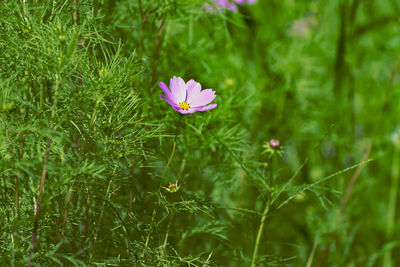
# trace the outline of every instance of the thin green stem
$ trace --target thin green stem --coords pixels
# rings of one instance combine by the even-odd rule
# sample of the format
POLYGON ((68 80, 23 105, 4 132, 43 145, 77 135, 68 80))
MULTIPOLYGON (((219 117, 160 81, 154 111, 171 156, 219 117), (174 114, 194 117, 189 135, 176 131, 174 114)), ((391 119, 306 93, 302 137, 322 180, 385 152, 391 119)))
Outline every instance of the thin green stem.
POLYGON ((177 126, 174 139, 173 147, 168 161, 166 166, 165 167, 162 177, 165 177, 165 175, 171 162, 175 152, 177 140, 177 138, 179 131, 180 126, 182 117, 184 116, 180 115, 177 125, 177 126))
POLYGON ((259 227, 255 243, 252 259, 251 263, 251 267, 257 266, 256 265, 256 261, 257 257, 258 249, 261 239, 264 226, 268 213, 270 206, 271 195, 269 192, 268 197, 268 199, 262 216, 259 227))
MULTIPOLYGON (((177 124, 174 139, 173 147, 168 161, 163 173, 162 177, 165 177, 165 175, 172 160, 176 149, 177 138, 178 136, 181 123, 181 122, 183 115, 180 115, 177 124)), ((153 228, 153 223, 155 216, 155 212, 156 214, 155 208, 153 209, 152 218, 152 224, 148 234, 146 238, 145 246, 142 253, 142 257, 144 257, 146 249, 147 249, 150 238, 153 228)), ((171 221, 170 221, 168 227, 165 240, 164 243, 164 247, 163 245, 164 249, 168 238, 169 230, 171 221)), ((170 220, 172 220, 172 216, 171 218, 170 220)))
POLYGON ((142 253, 142 258, 144 257, 146 250, 147 249, 150 238, 153 228, 153 224, 156 212, 156 211, 154 208, 153 210, 151 222, 151 226, 148 234, 146 238, 145 245, 145 246, 142 253))
MULTIPOLYGON (((104 202, 104 203, 100 212, 100 213, 96 228, 94 239, 96 241, 98 237, 98 234, 105 208, 106 202, 104 202)), ((111 186, 113 181, 112 177, 111 177, 108 184, 106 191, 105 198, 108 201, 110 201, 111 197, 110 194, 111 186)), ((117 168, 115 165, 113 172, 113 175, 115 175, 117 168)))
POLYGON ((165 175, 171 162, 175 152, 176 146, 176 141, 174 141, 172 151, 169 159, 166 166, 165 167, 162 177, 165 177, 165 175))
POLYGON ((62 223, 61 233, 61 237, 60 239, 62 240, 65 234, 66 227, 67 223, 68 217, 69 206, 71 201, 73 192, 73 188, 74 184, 72 184, 69 189, 65 206, 64 214, 63 225, 62 223))
POLYGON ((86 236, 87 224, 89 214, 91 195, 89 192, 86 199, 84 214, 82 219, 81 228, 81 235, 80 248, 80 252, 84 251, 83 250, 84 244, 86 240, 86 236))
POLYGON ((167 230, 164 241, 161 253, 161 257, 162 256, 164 255, 164 251, 165 251, 169 235, 170 229, 171 224, 173 219, 174 213, 172 213, 169 217, 168 223, 167 230))
MULTIPOLYGON (((251 263, 251 267, 252 267, 256 266, 256 262, 257 258, 258 250, 262 235, 264 226, 269 210, 271 202, 271 190, 268 194, 268 196, 265 208, 263 213, 261 219, 256 239, 252 258, 251 263)), ((273 155, 272 153, 268 160, 269 176, 269 187, 272 188, 273 176, 272 161, 273 155)))
POLYGON ((155 49, 153 58, 152 63, 151 85, 152 87, 156 80, 157 70, 157 66, 159 65, 158 61, 159 57, 161 44, 163 39, 163 35, 165 23, 166 21, 167 15, 164 15, 162 19, 161 23, 158 30, 157 38, 155 44, 155 49))
MULTIPOLYGON (((39 190, 39 193, 35 209, 34 217, 34 224, 32 236, 31 247, 29 258, 28 267, 31 267, 33 263, 33 258, 35 253, 35 249, 37 238, 39 227, 39 221, 41 213, 41 206, 45 183, 47 175, 47 167, 49 159, 49 153, 51 141, 48 137, 46 149, 43 161, 42 171, 39 190)), ((60 85, 60 77, 59 73, 56 73, 55 78, 55 93, 52 110, 51 114, 50 129, 54 131, 55 130, 54 123, 55 116, 57 108, 57 103, 58 93, 60 85)))
MULTIPOLYGON (((387 243, 393 240, 395 229, 396 219, 397 199, 398 189, 400 165, 400 151, 398 147, 395 147, 393 154, 392 164, 391 177, 391 184, 390 188, 388 204, 387 213, 386 235, 387 243)), ((392 249, 389 249, 385 252, 384 257, 383 266, 390 267, 394 266, 392 258, 392 249)))
MULTIPOLYGON (((180 115, 177 125, 176 131, 175 134, 173 148, 168 162, 165 168, 163 174, 163 178, 165 175, 169 165, 172 160, 176 148, 177 138, 179 131, 180 126, 182 117, 184 116, 180 115)), ((167 230, 164 241, 162 249, 161 255, 163 257, 166 246, 167 243, 170 230, 170 228, 174 214, 175 213, 172 213, 169 218, 168 227, 167 225, 167 230)))

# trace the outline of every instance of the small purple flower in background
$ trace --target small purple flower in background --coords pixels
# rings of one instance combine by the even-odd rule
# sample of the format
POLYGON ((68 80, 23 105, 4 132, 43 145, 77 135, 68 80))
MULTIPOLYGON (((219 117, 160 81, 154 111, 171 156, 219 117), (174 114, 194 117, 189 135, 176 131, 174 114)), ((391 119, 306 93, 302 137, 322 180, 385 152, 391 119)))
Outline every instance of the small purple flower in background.
POLYGON ((294 20, 289 30, 288 31, 289 36, 294 37, 304 37, 310 34, 314 28, 318 25, 318 21, 317 17, 313 14, 309 14, 304 17, 297 20, 294 20))
POLYGON ((186 83, 182 78, 173 76, 170 80, 170 91, 164 82, 159 82, 159 85, 163 92, 164 92, 165 96, 161 94, 160 97, 168 103, 175 110, 182 114, 186 114, 214 109, 218 104, 213 104, 207 105, 216 98, 215 91, 209 89, 201 90, 201 85, 197 82, 192 79, 186 83))
POLYGON ((239 4, 251 4, 256 2, 258 0, 235 0, 234 2, 238 3, 239 4))
POLYGON ((234 4, 251 4, 256 2, 258 0, 212 0, 214 1, 214 5, 206 4, 206 10, 210 12, 216 11, 220 12, 224 10, 225 9, 232 11, 237 11, 237 6, 234 4))
POLYGON ((237 11, 237 9, 236 5, 232 2, 228 0, 214 0, 214 5, 211 5, 207 3, 205 5, 206 10, 210 12, 216 11, 220 12, 224 10, 225 9, 232 11, 237 11))

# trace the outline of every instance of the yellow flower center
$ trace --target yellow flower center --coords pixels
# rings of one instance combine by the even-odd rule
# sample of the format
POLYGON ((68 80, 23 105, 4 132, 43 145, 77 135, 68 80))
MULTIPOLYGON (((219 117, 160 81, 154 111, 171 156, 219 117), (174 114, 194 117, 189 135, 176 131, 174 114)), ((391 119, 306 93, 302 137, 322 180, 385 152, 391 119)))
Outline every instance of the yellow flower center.
POLYGON ((184 110, 188 110, 190 108, 189 104, 185 102, 181 102, 179 105, 180 108, 184 110))

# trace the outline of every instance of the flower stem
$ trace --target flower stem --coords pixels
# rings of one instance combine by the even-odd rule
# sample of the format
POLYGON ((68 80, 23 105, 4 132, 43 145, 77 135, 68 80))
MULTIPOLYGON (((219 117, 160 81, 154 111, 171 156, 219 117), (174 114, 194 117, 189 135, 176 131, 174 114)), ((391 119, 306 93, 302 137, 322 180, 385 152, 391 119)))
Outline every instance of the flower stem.
POLYGON ((264 226, 269 209, 270 205, 271 193, 268 194, 268 199, 266 205, 261 219, 260 224, 258 231, 257 236, 255 243, 252 259, 251 263, 251 267, 252 267, 256 266, 256 262, 259 244, 261 239, 264 226))
MULTIPOLYGON (((175 152, 177 140, 177 137, 179 133, 179 129, 181 124, 181 121, 183 116, 181 113, 177 123, 174 139, 173 147, 168 161, 163 173, 162 177, 165 177, 165 175, 171 162, 175 152)), ((151 222, 152 220, 152 224, 148 234, 146 238, 145 246, 142 253, 142 257, 144 257, 146 250, 147 249, 151 234, 153 230, 153 223, 156 212, 155 207, 153 210, 152 217, 151 222)), ((163 247, 165 248, 165 244, 166 244, 168 237, 169 229, 171 221, 169 223, 163 247)), ((172 220, 172 218, 169 219, 172 220)))
MULTIPOLYGON (((256 239, 252 258, 251 263, 251 267, 255 267, 257 258, 258 249, 261 239, 264 226, 269 210, 271 202, 271 190, 268 194, 268 196, 266 204, 260 223, 256 239)), ((269 183, 271 189, 272 187, 273 178, 272 161, 272 153, 268 160, 269 174, 270 172, 269 183)))
POLYGON ((177 125, 175 134, 173 146, 170 157, 168 161, 166 166, 165 167, 162 177, 165 177, 165 175, 171 162, 175 152, 177 140, 178 132, 179 134, 179 129, 181 124, 181 120, 183 116, 184 115, 180 115, 177 125))
POLYGON ((169 217, 168 223, 167 230, 164 241, 161 253, 161 257, 162 256, 164 255, 164 251, 165 251, 169 235, 170 229, 171 224, 173 219, 174 213, 172 213, 169 217))
MULTIPOLYGON (((175 134, 173 148, 168 162, 164 170, 162 178, 163 177, 164 177, 168 168, 169 165, 172 160, 176 148, 177 138, 179 131, 179 129, 183 115, 180 115, 177 125, 176 131, 175 134)), ((173 213, 169 216, 168 227, 167 225, 167 230, 164 241, 162 249, 161 256, 164 256, 164 253, 168 239, 170 228, 174 214, 173 213)))

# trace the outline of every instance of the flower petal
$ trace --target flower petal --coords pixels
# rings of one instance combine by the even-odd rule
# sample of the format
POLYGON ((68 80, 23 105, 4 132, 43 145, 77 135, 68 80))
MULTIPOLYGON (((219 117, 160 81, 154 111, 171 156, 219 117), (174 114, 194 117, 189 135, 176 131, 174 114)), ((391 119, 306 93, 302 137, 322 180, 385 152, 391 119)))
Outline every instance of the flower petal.
MULTIPOLYGON (((216 0, 216 3, 214 3, 218 6, 224 7, 228 9, 229 10, 233 11, 237 11, 237 8, 235 4, 230 2, 227 0, 216 0)), ((220 11, 221 11, 221 9, 217 10, 220 11)))
POLYGON ((159 84, 159 86, 162 90, 167 98, 171 99, 171 93, 167 86, 164 82, 159 82, 158 86, 159 84))
POLYGON ((190 108, 186 110, 181 109, 176 111, 180 112, 182 114, 189 114, 194 113, 198 111, 199 111, 200 108, 198 107, 196 108, 190 108))
POLYGON ((197 82, 192 79, 193 80, 188 81, 186 85, 187 85, 187 93, 186 102, 189 103, 195 98, 198 97, 201 91, 201 87, 200 83, 197 82))
POLYGON ((191 99, 191 101, 188 101, 188 104, 192 107, 200 107, 208 104, 212 101, 213 101, 216 96, 214 91, 211 89, 206 89, 202 91, 199 94, 191 99))
POLYGON ((175 107, 179 108, 180 107, 169 98, 165 96, 164 97, 161 93, 160 97, 170 105, 174 108, 175 107))
POLYGON ((182 78, 174 76, 170 81, 171 97, 170 99, 174 101, 174 102, 178 104, 186 100, 186 93, 187 88, 186 84, 182 78))
POLYGON ((217 107, 217 104, 212 104, 205 106, 201 107, 198 111, 205 111, 213 109, 217 107))

